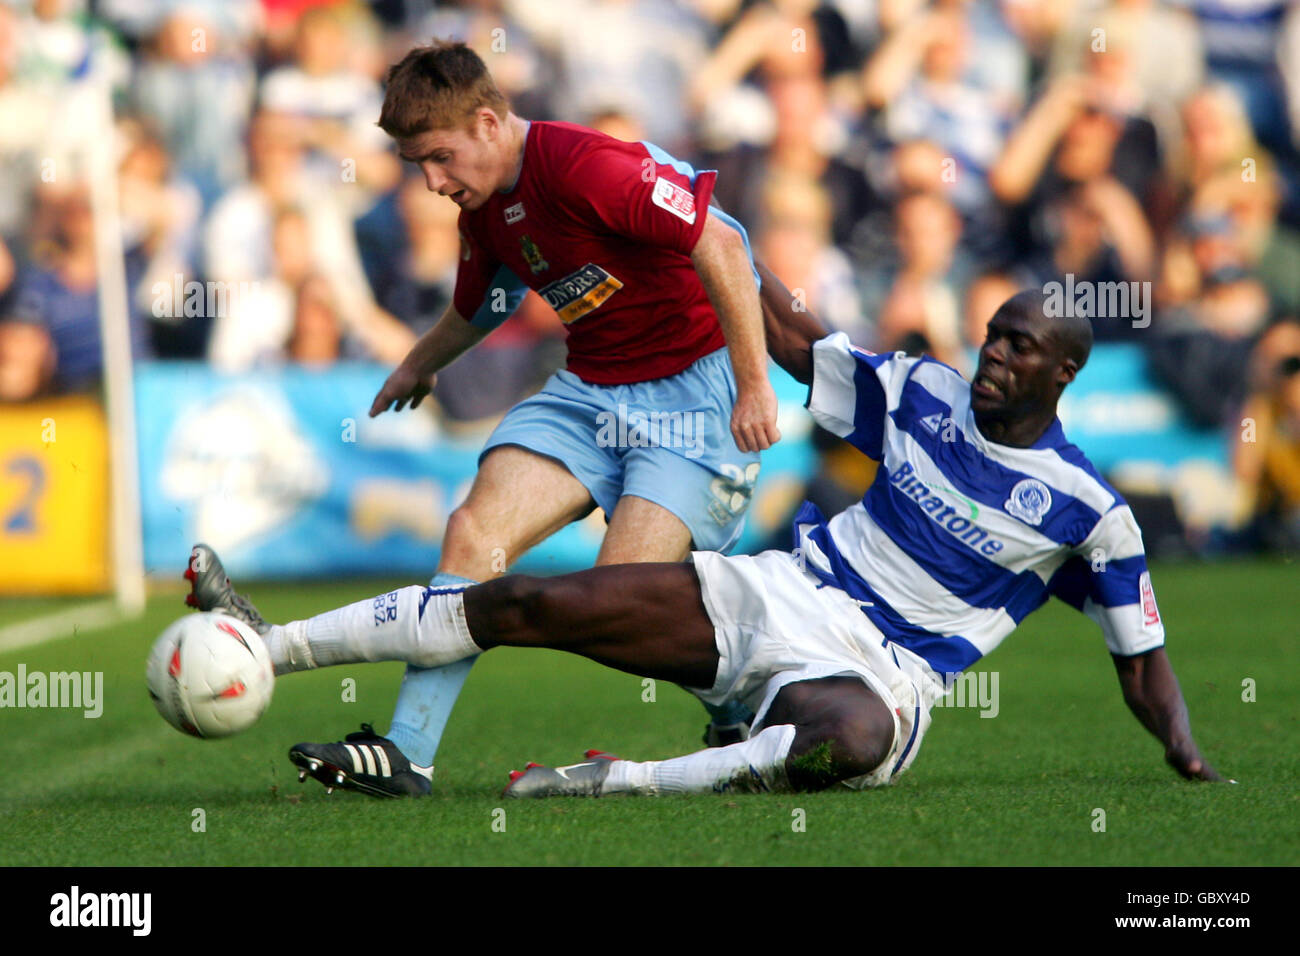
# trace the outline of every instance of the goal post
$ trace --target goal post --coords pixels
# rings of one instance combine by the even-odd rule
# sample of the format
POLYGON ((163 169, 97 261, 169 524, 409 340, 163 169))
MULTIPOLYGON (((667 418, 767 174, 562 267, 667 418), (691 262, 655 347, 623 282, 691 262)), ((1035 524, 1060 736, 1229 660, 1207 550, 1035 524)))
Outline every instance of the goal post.
POLYGON ((103 382, 109 438, 110 513, 109 546, 114 594, 120 611, 133 616, 143 612, 146 599, 133 367, 131 344, 129 302, 118 197, 116 140, 110 90, 107 82, 86 82, 79 87, 74 101, 89 134, 82 138, 95 234, 99 319, 103 360, 103 382))

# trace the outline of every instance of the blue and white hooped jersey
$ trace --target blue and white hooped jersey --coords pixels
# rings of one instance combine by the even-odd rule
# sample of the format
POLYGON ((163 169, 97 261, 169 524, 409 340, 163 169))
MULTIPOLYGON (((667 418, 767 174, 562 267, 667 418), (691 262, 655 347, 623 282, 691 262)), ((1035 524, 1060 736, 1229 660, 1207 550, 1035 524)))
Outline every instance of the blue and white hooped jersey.
POLYGON ((810 572, 851 594, 886 638, 920 655, 938 674, 956 674, 990 652, 1029 614, 1054 594, 1097 621, 1112 654, 1132 656, 1164 645, 1164 633, 1147 570, 1140 532, 1129 508, 1064 434, 1058 419, 1030 449, 988 442, 975 427, 968 384, 957 371, 933 359, 873 354, 855 347, 839 332, 813 345, 814 376, 808 406, 817 422, 882 464, 864 499, 828 521, 808 503, 795 521, 796 544, 810 572))

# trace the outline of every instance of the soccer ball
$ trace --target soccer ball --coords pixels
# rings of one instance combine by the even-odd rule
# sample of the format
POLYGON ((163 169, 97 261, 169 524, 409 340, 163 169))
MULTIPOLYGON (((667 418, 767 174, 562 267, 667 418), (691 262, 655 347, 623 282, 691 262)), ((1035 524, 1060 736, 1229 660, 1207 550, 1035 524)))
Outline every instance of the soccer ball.
POLYGON ((168 627, 154 644, 147 663, 146 676, 150 696, 159 712, 171 725, 190 735, 203 738, 225 737, 243 731, 257 721, 270 703, 274 685, 274 675, 270 655, 262 638, 246 624, 221 612, 190 613, 168 627))

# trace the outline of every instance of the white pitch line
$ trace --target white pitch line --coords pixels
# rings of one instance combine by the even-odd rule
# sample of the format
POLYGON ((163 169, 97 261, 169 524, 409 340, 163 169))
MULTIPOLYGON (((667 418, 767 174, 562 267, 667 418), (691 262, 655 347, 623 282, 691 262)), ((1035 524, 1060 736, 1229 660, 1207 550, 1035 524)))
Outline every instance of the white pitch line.
POLYGON ((95 631, 116 623, 125 617, 114 600, 108 599, 57 612, 28 621, 23 621, 0 628, 0 653, 33 646, 51 641, 95 631))

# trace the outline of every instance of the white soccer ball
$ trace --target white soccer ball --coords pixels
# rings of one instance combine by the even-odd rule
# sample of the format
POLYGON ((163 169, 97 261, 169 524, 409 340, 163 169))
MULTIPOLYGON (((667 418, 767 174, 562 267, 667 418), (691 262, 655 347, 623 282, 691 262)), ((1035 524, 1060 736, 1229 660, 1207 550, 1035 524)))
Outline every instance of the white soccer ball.
POLYGON ((252 628, 237 619, 218 612, 190 613, 169 626, 154 644, 147 663, 146 678, 151 699, 166 721, 184 733, 203 738, 225 737, 243 731, 257 721, 270 703, 274 685, 273 665, 264 641, 252 628))

